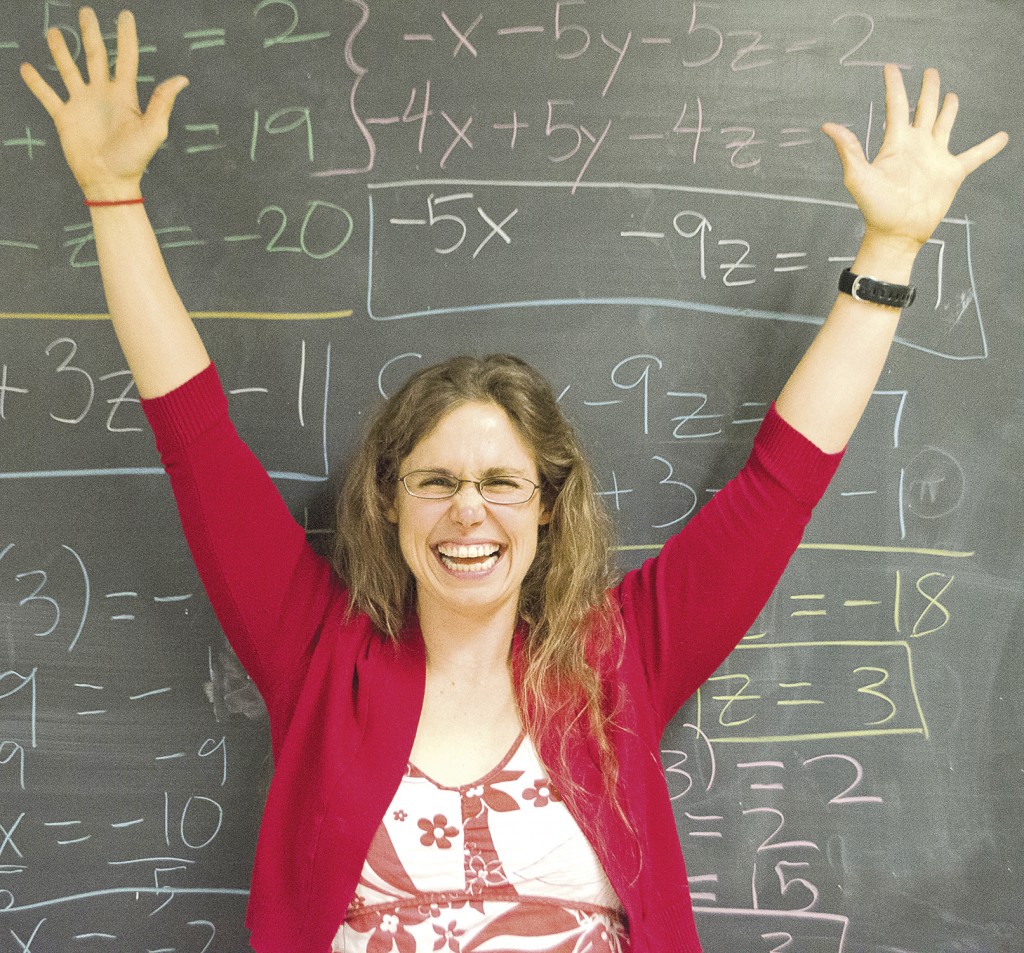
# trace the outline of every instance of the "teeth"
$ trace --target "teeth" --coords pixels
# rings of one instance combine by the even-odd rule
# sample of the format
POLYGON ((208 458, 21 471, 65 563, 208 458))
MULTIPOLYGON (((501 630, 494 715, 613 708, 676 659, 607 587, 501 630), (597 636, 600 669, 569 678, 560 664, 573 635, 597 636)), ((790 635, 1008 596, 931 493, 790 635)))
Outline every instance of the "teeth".
POLYGON ((480 573, 485 572, 494 566, 498 560, 498 556, 495 554, 479 562, 468 564, 455 562, 452 558, 442 554, 441 559, 444 565, 451 571, 465 574, 480 573))
POLYGON ((459 545, 451 543, 443 543, 437 547, 441 560, 450 571, 461 573, 480 573, 488 571, 497 563, 500 555, 500 547, 496 544, 485 544, 459 545))
POLYGON ((499 547, 492 544, 461 545, 443 544, 438 547, 438 551, 444 556, 461 559, 472 559, 493 556, 499 552, 499 547))

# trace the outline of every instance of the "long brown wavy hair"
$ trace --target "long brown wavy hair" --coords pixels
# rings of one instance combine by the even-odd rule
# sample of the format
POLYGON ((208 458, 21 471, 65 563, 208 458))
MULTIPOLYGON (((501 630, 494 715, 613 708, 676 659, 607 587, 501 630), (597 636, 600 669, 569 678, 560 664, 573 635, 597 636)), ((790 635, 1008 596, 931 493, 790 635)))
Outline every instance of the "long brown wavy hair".
MULTIPOLYGON (((349 589, 351 612, 365 612, 384 636, 397 640, 416 603, 415 581, 401 554, 396 526, 389 520, 402 462, 447 413, 466 402, 494 403, 503 409, 536 459, 541 485, 541 501, 551 520, 539 530, 537 554, 521 586, 518 617, 525 628, 524 669, 518 702, 528 732, 538 738, 558 719, 561 726, 585 717, 593 740, 597 743, 606 790, 621 814, 617 795, 618 765, 607 734, 617 712, 603 691, 593 663, 621 648, 621 623, 606 593, 614 580, 611 558, 611 521, 595 494, 594 480, 580 442, 561 411, 549 382, 526 362, 506 354, 482 358, 461 356, 419 371, 381 407, 350 467, 339 499, 333 563, 349 589)), ((565 767, 570 732, 562 731, 561 759, 565 767)))

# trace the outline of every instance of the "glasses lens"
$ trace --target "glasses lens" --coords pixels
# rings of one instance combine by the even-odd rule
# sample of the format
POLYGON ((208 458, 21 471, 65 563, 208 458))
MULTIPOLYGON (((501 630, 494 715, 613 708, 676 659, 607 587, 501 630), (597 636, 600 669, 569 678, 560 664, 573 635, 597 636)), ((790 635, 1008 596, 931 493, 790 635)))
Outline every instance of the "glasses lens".
POLYGON ((452 496, 457 492, 459 485, 458 480, 448 474, 436 471, 415 471, 402 478, 407 490, 414 496, 425 498, 439 499, 452 496))
POLYGON ((526 502, 532 497, 535 487, 533 483, 516 477, 493 477, 480 482, 481 492, 485 499, 497 503, 513 504, 526 502))

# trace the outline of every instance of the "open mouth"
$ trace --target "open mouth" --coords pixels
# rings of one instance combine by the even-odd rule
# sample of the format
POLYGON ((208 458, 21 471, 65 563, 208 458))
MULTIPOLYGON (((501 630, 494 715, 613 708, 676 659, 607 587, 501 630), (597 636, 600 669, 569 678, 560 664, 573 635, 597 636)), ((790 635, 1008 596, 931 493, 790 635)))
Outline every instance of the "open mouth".
POLYGON ((463 574, 484 573, 494 567, 502 553, 502 547, 492 543, 467 545, 458 545, 447 543, 442 543, 435 547, 435 551, 443 565, 451 572, 463 574))

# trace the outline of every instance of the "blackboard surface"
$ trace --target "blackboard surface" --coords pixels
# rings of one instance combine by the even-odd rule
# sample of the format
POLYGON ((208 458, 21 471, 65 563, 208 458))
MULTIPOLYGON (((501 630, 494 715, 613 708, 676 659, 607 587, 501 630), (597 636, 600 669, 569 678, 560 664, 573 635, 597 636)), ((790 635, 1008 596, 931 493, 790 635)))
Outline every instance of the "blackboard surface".
MULTIPOLYGON (((957 149, 1006 127, 1012 146, 966 185, 914 271, 920 290, 848 455, 780 586, 745 641, 668 730, 663 757, 708 953, 962 953, 1024 950, 1022 610, 1021 186, 1021 5, 1014 2, 667 2, 379 3, 302 0, 138 2, 144 89, 179 71, 192 79, 143 188, 173 274, 222 372, 237 423, 316 542, 329 536, 332 496, 367 412, 414 368, 459 352, 515 351, 545 371, 586 440, 620 533, 624 569, 647 557, 742 464, 758 421, 831 303, 838 273, 857 247, 859 225, 820 122, 847 122, 873 154, 882 138, 882 61, 903 63, 913 96, 923 66, 935 64, 963 102, 957 149)), ((0 951, 238 951, 267 761, 266 715, 214 622, 181 538, 166 482, 104 312, 87 216, 46 117, 19 82, 18 62, 47 63, 43 27, 56 24, 78 44, 71 3, 7 0, 0 38, 0 951)), ((98 3, 102 26, 112 33, 116 7, 98 3)))

